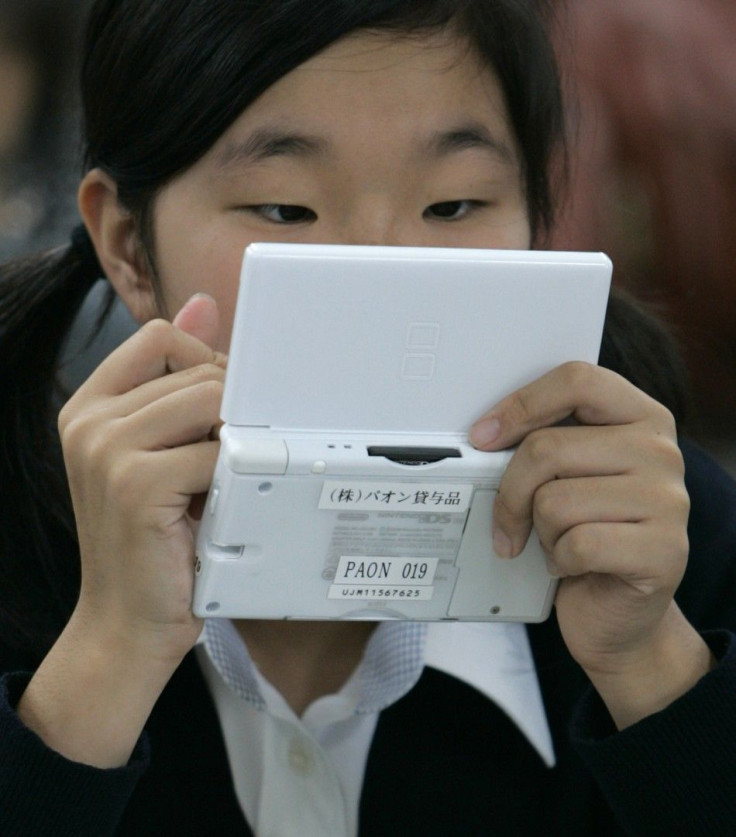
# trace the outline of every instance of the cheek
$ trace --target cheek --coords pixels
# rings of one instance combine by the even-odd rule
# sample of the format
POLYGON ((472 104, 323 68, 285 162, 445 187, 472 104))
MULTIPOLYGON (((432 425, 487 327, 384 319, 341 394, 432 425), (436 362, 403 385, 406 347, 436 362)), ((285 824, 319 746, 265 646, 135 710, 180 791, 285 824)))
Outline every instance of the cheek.
POLYGON ((528 250, 532 247, 533 241, 531 224, 524 196, 520 194, 515 202, 514 209, 509 214, 505 223, 499 223, 495 233, 499 241, 496 246, 502 249, 528 250))
POLYGON ((227 256, 220 254, 198 254, 188 249, 185 256, 166 260, 165 266, 161 264, 159 268, 164 300, 169 317, 173 319, 177 313, 192 296, 199 293, 207 294, 215 299, 220 315, 220 332, 217 349, 224 352, 228 350, 238 290, 242 254, 227 256))
POLYGON ((201 196, 199 182, 191 179, 178 181, 163 190, 157 198, 155 209, 154 242, 156 265, 167 315, 172 318, 194 294, 203 293, 213 297, 218 305, 224 349, 228 347, 245 243, 241 234, 234 234, 222 222, 219 215, 211 211, 208 204, 201 196))
POLYGON ((531 228, 525 213, 520 212, 512 216, 499 219, 493 223, 484 226, 480 229, 474 230, 471 241, 467 242, 465 246, 494 249, 529 250, 533 244, 532 239, 531 228))
POLYGON ((499 238, 500 242, 497 246, 502 249, 527 250, 531 248, 533 243, 532 238, 531 226, 525 213, 520 213, 517 219, 508 225, 505 229, 499 230, 499 238))

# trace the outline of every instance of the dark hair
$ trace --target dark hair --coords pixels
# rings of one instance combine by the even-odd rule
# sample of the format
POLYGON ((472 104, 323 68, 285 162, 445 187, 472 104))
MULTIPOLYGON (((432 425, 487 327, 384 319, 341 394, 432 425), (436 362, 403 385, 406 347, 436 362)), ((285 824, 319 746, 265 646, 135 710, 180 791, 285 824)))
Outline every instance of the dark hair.
MULTIPOLYGON (((554 221, 550 163, 563 135, 563 115, 557 68, 543 19, 552 4, 541 0, 177 0, 98 0, 91 12, 82 72, 82 89, 87 167, 101 167, 117 184, 119 200, 136 218, 144 246, 152 253, 151 210, 155 196, 168 181, 198 161, 247 106, 278 79, 344 35, 356 29, 374 29, 402 34, 420 33, 451 26, 469 42, 499 77, 522 160, 530 222, 539 241, 554 221)), ((3 583, 0 587, 0 643, 41 656, 64 625, 74 605, 78 583, 78 547, 56 431, 53 394, 60 348, 71 322, 100 270, 78 245, 0 270, 0 363, 2 455, 0 537, 3 583)))
POLYGON ((541 0, 315 0, 282 0, 278 3, 220 0, 159 3, 148 0, 102 0, 93 10, 82 80, 88 165, 102 167, 116 182, 121 203, 140 216, 142 232, 150 249, 150 221, 146 213, 157 190, 175 175, 192 165, 260 94, 281 77, 342 36, 358 28, 388 30, 403 34, 455 26, 499 77, 523 161, 529 216, 535 234, 549 229, 553 214, 549 172, 549 157, 563 135, 562 106, 554 55, 540 15, 541 0))
POLYGON ((599 359, 599 364, 618 373, 664 405, 670 410, 681 428, 688 426, 693 414, 689 384, 689 375, 681 354, 678 342, 657 310, 637 300, 629 293, 616 287, 610 295, 599 359))

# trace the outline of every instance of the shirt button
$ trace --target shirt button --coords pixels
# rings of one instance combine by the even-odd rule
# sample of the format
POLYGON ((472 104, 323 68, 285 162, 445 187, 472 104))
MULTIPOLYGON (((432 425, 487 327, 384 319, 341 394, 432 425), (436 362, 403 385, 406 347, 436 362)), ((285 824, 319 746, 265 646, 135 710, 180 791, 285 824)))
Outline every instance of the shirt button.
POLYGON ((313 771, 314 765, 314 760, 308 744, 302 740, 295 738, 292 742, 288 754, 288 761, 291 768, 294 773, 301 776, 307 776, 313 771))

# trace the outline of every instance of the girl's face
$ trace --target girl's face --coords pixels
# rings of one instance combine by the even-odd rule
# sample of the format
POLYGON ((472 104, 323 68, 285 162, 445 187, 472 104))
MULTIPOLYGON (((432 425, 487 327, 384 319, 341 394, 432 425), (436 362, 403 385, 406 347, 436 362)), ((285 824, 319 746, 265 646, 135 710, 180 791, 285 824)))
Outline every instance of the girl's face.
POLYGON ((219 302, 223 323, 218 349, 227 350, 244 246, 253 241, 527 249, 531 242, 519 152, 510 128, 503 95, 494 74, 482 65, 465 42, 440 35, 411 38, 363 32, 341 40, 285 76, 248 108, 202 159, 164 188, 154 204, 155 258, 166 308, 173 315, 196 292, 208 292, 219 302))

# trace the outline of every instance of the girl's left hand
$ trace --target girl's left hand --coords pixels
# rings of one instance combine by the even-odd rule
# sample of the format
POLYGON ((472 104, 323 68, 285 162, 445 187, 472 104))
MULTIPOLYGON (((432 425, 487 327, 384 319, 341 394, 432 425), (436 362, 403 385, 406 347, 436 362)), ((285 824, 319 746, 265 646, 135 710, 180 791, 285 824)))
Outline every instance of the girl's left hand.
POLYGON ((582 363, 567 363, 507 397, 475 424, 469 438, 482 450, 498 450, 519 445, 502 479, 495 505, 493 526, 495 550, 504 558, 519 555, 534 525, 547 558, 550 571, 561 578, 555 604, 558 621, 568 649, 596 686, 619 726, 624 726, 664 706, 689 689, 709 668, 711 659, 706 645, 682 615, 672 599, 687 564, 689 499, 684 484, 684 466, 677 442, 675 422, 668 410, 618 375, 606 369, 582 363), (576 425, 553 426, 572 416, 576 425))

